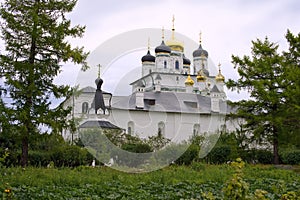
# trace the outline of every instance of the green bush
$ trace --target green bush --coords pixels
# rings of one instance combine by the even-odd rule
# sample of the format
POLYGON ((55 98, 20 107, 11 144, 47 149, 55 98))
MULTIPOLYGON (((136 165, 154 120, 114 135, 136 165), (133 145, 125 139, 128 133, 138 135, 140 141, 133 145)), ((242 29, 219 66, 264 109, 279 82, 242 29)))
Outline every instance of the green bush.
POLYGON ((210 163, 217 164, 221 164, 227 162, 229 160, 231 152, 231 147, 228 145, 221 145, 219 146, 215 146, 208 155, 208 160, 209 158, 210 163))
POLYGON ((273 162, 273 153, 267 150, 252 150, 255 152, 255 156, 256 162, 260 163, 261 164, 272 164, 273 162))
POLYGON ((71 145, 65 145, 54 150, 51 156, 51 160, 54 161, 55 166, 58 167, 74 167, 82 165, 86 165, 92 162, 90 161, 92 160, 88 160, 88 151, 77 146, 71 145))
POLYGON ((114 151, 110 156, 114 158, 114 160, 118 165, 123 166, 133 167, 137 167, 145 163, 150 156, 150 154, 145 154, 151 152, 153 152, 152 151, 151 147, 147 144, 141 143, 126 143, 121 146, 121 148, 125 151, 117 151, 117 155, 114 151), (128 153, 131 152, 133 153, 128 153))
POLYGON ((296 150, 296 149, 294 150, 286 150, 280 153, 280 155, 281 159, 284 164, 288 164, 293 165, 300 164, 300 150, 296 150))
POLYGON ((137 153, 145 153, 152 152, 152 150, 150 146, 151 145, 140 143, 135 144, 133 143, 129 143, 127 144, 123 144, 121 148, 126 151, 137 153))
POLYGON ((199 145, 193 144, 191 144, 187 149, 175 162, 176 164, 183 165, 190 165, 193 161, 197 160, 199 156, 199 152, 200 150, 199 145))
POLYGON ((29 163, 29 165, 36 167, 45 167, 50 163, 51 159, 51 154, 50 152, 40 151, 29 151, 28 157, 29 163))

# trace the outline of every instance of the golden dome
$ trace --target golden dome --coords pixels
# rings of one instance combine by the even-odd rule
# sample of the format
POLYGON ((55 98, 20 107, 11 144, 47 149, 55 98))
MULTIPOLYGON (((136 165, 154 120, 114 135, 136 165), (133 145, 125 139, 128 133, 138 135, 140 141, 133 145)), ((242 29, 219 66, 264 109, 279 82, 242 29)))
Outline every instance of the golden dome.
POLYGON ((194 85, 194 81, 193 80, 190 76, 189 74, 185 82, 186 87, 187 86, 193 86, 194 85))
POLYGON ((204 73, 203 74, 203 70, 199 70, 197 76, 197 82, 205 82, 206 81, 206 77, 204 73))
POLYGON ((178 51, 183 52, 184 50, 184 46, 183 42, 181 42, 175 39, 176 38, 172 36, 171 40, 166 41, 166 45, 170 47, 172 51, 178 51))
POLYGON ((166 40, 166 45, 170 47, 172 51, 178 51, 183 52, 184 50, 184 43, 180 41, 178 41, 175 37, 175 28, 174 24, 175 20, 174 15, 172 21, 173 22, 172 33, 171 39, 167 41, 166 40))
POLYGON ((219 66, 219 72, 216 76, 215 78, 217 82, 224 82, 225 81, 225 77, 221 74, 221 69, 220 68, 221 64, 217 65, 219 66))

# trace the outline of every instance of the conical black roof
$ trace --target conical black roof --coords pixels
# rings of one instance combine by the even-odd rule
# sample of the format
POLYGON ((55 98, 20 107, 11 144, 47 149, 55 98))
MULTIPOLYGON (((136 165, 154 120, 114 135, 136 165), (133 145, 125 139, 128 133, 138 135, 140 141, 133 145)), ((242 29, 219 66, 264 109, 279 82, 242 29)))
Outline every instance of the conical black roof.
POLYGON ((155 49, 155 53, 170 53, 171 52, 171 48, 164 43, 164 41, 162 41, 161 45, 157 46, 155 49))
POLYGON ((202 45, 200 44, 198 49, 193 52, 193 57, 199 57, 203 55, 206 57, 208 57, 208 52, 202 48, 202 45))
POLYGON ((141 60, 143 62, 155 62, 155 56, 151 55, 150 51, 148 50, 147 54, 142 57, 141 60))

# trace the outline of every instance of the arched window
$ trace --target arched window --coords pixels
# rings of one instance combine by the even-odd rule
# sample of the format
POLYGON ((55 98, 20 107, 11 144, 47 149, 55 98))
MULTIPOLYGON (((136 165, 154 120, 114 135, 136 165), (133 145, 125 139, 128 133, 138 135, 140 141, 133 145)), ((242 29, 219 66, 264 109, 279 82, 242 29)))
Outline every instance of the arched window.
POLYGON ((161 136, 165 136, 165 123, 163 122, 159 122, 158 125, 158 135, 161 136))
POLYGON ((82 105, 82 113, 86 114, 88 111, 88 103, 87 102, 83 102, 82 105))
POLYGON ((134 123, 135 122, 131 121, 127 123, 129 124, 128 125, 127 132, 129 135, 133 135, 134 133, 134 123))
POLYGON ((175 69, 178 70, 179 70, 179 62, 180 61, 176 60, 175 65, 175 69))
POLYGON ((199 135, 200 133, 200 124, 194 124, 193 129, 193 134, 195 135, 199 135))
POLYGON ((167 61, 164 61, 164 67, 166 70, 167 66, 167 61))

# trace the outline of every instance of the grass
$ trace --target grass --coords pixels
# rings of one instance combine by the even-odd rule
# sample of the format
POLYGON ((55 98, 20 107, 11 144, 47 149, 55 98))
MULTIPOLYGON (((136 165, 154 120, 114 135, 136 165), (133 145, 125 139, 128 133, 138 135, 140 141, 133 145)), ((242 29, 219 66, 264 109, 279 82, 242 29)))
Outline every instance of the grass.
MULTIPOLYGON (((136 174, 130 174, 122 172, 106 167, 99 167, 93 168, 84 166, 72 169, 70 168, 33 168, 29 167, 25 169, 19 168, 1 168, 0 188, 4 197, 9 195, 4 193, 5 189, 12 189, 11 196, 12 199, 140 199, 186 199, 196 198, 201 199, 201 194, 211 191, 217 199, 222 199, 221 191, 227 181, 232 177, 233 169, 227 165, 209 165, 198 163, 194 163, 190 166, 171 166, 150 173, 136 174)), ((247 165, 244 170, 244 179, 250 184, 250 190, 263 189, 269 192, 270 199, 280 199, 280 195, 289 191, 293 191, 300 192, 300 174, 290 170, 278 169, 271 166, 257 165, 255 166, 247 165)))

